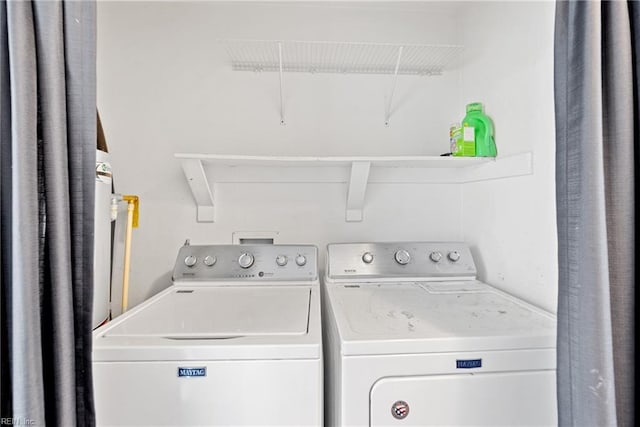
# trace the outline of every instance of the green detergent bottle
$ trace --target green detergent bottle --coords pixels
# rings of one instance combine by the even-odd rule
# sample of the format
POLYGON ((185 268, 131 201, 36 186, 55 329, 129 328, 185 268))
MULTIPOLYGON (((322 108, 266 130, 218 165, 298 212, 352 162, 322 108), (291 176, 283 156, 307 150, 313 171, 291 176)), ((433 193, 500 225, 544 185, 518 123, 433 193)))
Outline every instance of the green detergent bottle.
POLYGON ((497 153, 494 137, 494 131, 492 119, 484 114, 483 104, 478 102, 471 103, 466 106, 466 115, 462 121, 463 135, 463 156, 490 157, 495 157, 497 153), (465 143, 469 147, 471 141, 475 141, 473 151, 470 147, 465 151, 465 143))

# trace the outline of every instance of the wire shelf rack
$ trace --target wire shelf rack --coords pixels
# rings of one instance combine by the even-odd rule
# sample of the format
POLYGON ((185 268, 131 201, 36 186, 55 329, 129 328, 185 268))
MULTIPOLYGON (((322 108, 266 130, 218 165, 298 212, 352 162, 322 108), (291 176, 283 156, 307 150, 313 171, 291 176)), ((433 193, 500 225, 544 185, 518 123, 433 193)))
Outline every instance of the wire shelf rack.
POLYGON ((439 75, 457 64, 463 50, 461 45, 431 45, 312 41, 243 40, 221 40, 225 45, 233 70, 242 71, 333 73, 424 75, 439 75))

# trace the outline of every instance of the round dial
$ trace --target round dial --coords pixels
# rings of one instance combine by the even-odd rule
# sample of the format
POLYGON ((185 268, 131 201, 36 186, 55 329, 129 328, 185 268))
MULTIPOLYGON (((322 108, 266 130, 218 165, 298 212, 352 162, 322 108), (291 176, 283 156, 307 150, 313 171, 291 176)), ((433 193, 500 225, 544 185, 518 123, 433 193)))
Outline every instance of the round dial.
POLYGON ((239 264, 241 268, 246 269, 252 266, 255 260, 253 255, 249 253, 242 253, 238 259, 238 264, 239 264))
POLYGON ((278 255, 276 258, 276 262, 278 266, 285 266, 288 262, 288 257, 285 255, 278 255))
POLYGON ((305 256, 303 255, 298 255, 295 260, 296 264, 299 266, 303 266, 306 264, 307 260, 305 256))
POLYGON ((371 252, 367 252, 362 255, 362 261, 365 263, 370 264, 373 260, 374 259, 373 254, 369 253, 371 252))
POLYGON ((397 263, 401 265, 405 265, 409 263, 411 257, 408 251, 404 250, 401 249, 396 252, 394 257, 397 263))
POLYGON ((186 257, 184 261, 185 265, 189 267, 193 267, 197 262, 197 258, 195 256, 191 255, 190 255, 186 257))
POLYGON ((455 251, 451 251, 453 252, 449 252, 448 257, 449 260, 453 262, 457 262, 460 258, 461 257, 459 252, 455 251))
POLYGON ((437 251, 433 251, 435 252, 431 252, 429 256, 430 260, 436 263, 440 262, 440 261, 442 258, 442 253, 441 253, 437 251))
POLYGON ((216 257, 214 256, 207 255, 203 260, 203 262, 205 265, 210 267, 214 265, 217 261, 216 257))

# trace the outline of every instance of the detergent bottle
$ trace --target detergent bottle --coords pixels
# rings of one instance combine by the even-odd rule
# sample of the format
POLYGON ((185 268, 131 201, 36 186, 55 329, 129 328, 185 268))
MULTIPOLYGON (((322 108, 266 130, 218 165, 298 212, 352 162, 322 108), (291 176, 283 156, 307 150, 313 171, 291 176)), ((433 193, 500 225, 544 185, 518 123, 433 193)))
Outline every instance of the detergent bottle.
POLYGON ((466 115, 462 121, 463 135, 463 156, 490 157, 495 157, 497 153, 494 137, 494 131, 492 119, 484 113, 483 104, 479 102, 471 103, 466 106, 466 115), (474 146, 473 151, 470 147, 470 141, 474 141, 474 146), (470 154, 472 150, 474 154, 470 154))
POLYGON ((454 129, 452 124, 450 131, 451 152, 453 156, 464 157, 473 157, 476 155, 475 146, 475 135, 474 131, 475 129, 467 124, 463 123, 463 125, 457 124, 457 128, 454 129))
POLYGON ((455 156, 459 156, 458 151, 461 150, 462 144, 462 128, 460 123, 453 123, 450 127, 449 133, 450 149, 450 153, 455 156))

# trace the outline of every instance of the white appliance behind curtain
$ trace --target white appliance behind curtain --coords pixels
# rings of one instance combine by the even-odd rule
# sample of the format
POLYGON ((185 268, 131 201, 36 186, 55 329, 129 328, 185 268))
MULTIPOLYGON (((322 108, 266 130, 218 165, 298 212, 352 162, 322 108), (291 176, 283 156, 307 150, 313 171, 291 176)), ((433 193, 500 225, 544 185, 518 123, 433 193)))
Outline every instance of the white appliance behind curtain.
POLYGON ((110 295, 111 242, 111 213, 112 175, 109 154, 97 149, 96 156, 95 201, 95 227, 94 250, 94 287, 92 326, 95 329, 109 318, 110 295))

